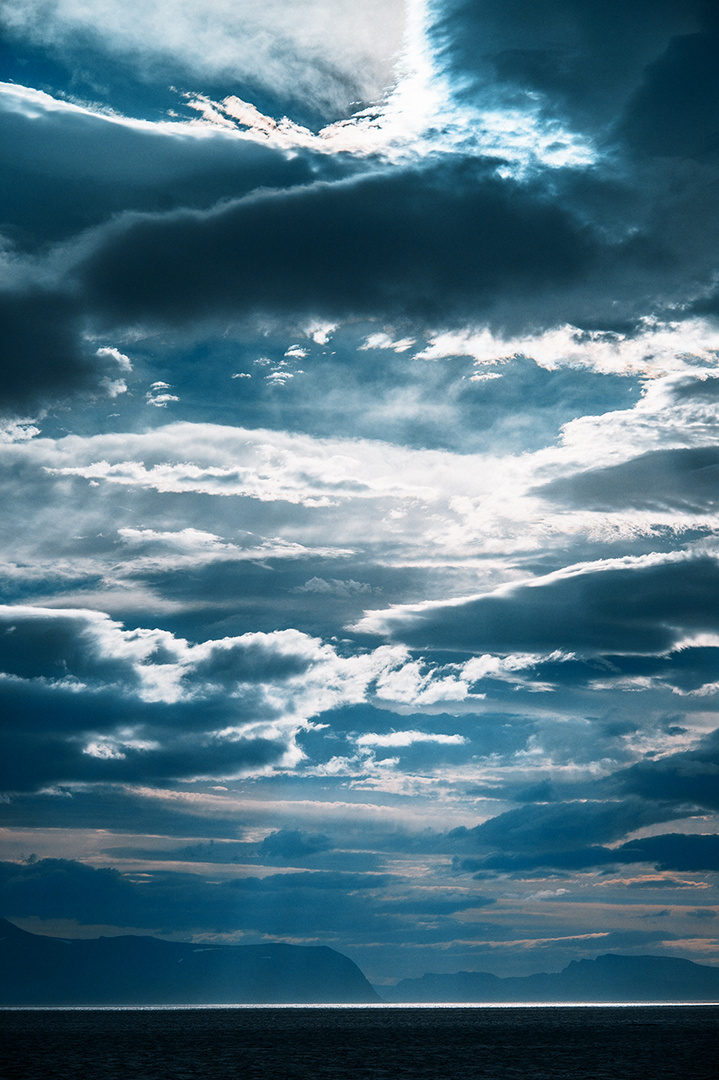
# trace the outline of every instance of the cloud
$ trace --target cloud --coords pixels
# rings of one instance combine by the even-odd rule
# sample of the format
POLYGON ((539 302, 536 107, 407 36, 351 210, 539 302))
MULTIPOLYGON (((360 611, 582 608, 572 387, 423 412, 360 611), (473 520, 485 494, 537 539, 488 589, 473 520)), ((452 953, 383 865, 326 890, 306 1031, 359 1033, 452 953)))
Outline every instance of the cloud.
POLYGON ((82 347, 79 341, 79 314, 74 303, 61 293, 34 288, 26 290, 5 290, 0 293, 0 317, 3 327, 0 361, 0 410, 31 411, 48 398, 63 398, 79 391, 98 390, 104 371, 82 347))
POLYGON ((102 910, 108 917, 119 916, 122 905, 132 900, 133 888, 116 870, 109 868, 96 870, 79 862, 58 859, 36 860, 25 866, 7 862, 0 864, 0 888, 3 894, 3 907, 9 911, 24 912, 41 917, 51 916, 70 917, 91 922, 102 917, 102 910))
POLYGON ((702 3, 683 0, 631 0, 620 8, 606 6, 599 0, 559 0, 539 6, 528 0, 490 0, 479 5, 453 0, 440 6, 432 31, 444 69, 465 98, 515 102, 536 94, 549 114, 563 113, 570 122, 595 134, 610 125, 642 82, 646 68, 666 51, 674 36, 698 30, 702 3))
POLYGON ((170 403, 179 401, 178 397, 170 393, 171 387, 168 383, 161 381, 152 384, 152 385, 145 395, 147 404, 159 408, 165 408, 170 403))
POLYGON ((289 156, 277 148, 247 139, 239 131, 182 120, 151 122, 107 114, 22 85, 0 82, 0 191, 3 201, 2 231, 17 251, 36 251, 128 210, 165 211, 180 207, 210 207, 222 198, 237 197, 259 186, 276 187, 310 182, 314 175, 311 153, 289 156))
MULTIPOLYGON (((640 829, 677 818, 678 808, 656 799, 631 793, 628 798, 609 800, 597 799, 519 807, 496 816, 472 829, 459 828, 449 834, 450 845, 465 854, 454 857, 454 872, 476 874, 480 880, 498 873, 530 874, 542 869, 563 875, 579 871, 589 871, 632 864, 651 863, 657 871, 712 872, 718 868, 719 840, 718 835, 672 832, 618 843, 624 836, 640 829)), ((661 887, 673 883, 665 878, 639 881, 641 887, 661 887)), ((691 887, 692 883, 677 879, 673 887, 691 887)), ((599 794, 601 784, 595 787, 594 794, 599 794)))
POLYGON ((221 882, 207 881, 200 875, 158 871, 140 885, 114 868, 92 868, 74 860, 41 859, 29 864, 0 863, 0 905, 10 918, 20 914, 52 919, 69 918, 81 923, 99 923, 154 928, 166 933, 199 929, 208 923, 225 932, 239 930, 271 937, 306 936, 346 930, 355 919, 363 930, 378 919, 367 898, 374 891, 383 891, 392 879, 387 875, 316 872, 291 874, 274 874, 266 877, 238 876, 221 882))
POLYGON ((620 861, 654 862, 659 870, 690 871, 706 871, 719 872, 719 835, 711 834, 691 834, 672 833, 654 836, 650 836, 623 844, 612 853, 620 861))
MULTIPOLYGON (((609 868, 632 864, 652 863, 657 871, 677 871, 687 873, 715 873, 719 865, 717 857, 718 840, 716 835, 699 835, 675 833, 634 841, 611 847, 605 845, 569 846, 564 850, 548 849, 544 835, 534 835, 536 850, 507 850, 486 854, 479 858, 455 858, 453 863, 454 873, 473 873, 479 881, 504 873, 520 876, 544 871, 555 875, 568 876, 573 873, 600 870, 605 874, 610 872, 609 868)), ((661 877, 627 881, 627 887, 640 888, 695 888, 696 882, 670 878, 665 874, 661 877)))
MULTIPOLYGON (((708 298, 714 287, 714 186, 691 174, 678 186, 667 170, 627 164, 621 176, 580 167, 530 169, 524 175, 506 175, 501 162, 473 150, 412 157, 400 165, 379 159, 332 158, 325 150, 261 145, 239 129, 184 122, 154 124, 106 116, 8 83, 0 96, 0 124, 7 128, 7 230, 17 248, 42 251, 38 262, 17 261, 13 273, 28 278, 42 274, 51 303, 24 316, 38 289, 18 286, 3 296, 10 322, 32 323, 34 339, 55 341, 54 382, 45 375, 5 391, 17 408, 59 392, 81 391, 85 332, 116 330, 136 334, 163 327, 194 336, 203 324, 230 320, 329 321, 382 318, 413 334, 369 336, 374 345, 414 340, 418 330, 466 332, 488 326, 510 342, 522 336, 541 347, 540 332, 574 326, 573 354, 584 333, 621 335, 628 356, 632 339, 644 335, 651 320, 680 318, 708 298), (55 166, 51 185, 45 167, 49 151, 55 166), (49 252, 48 241, 65 241, 49 252)), ((275 368, 267 384, 287 388, 297 372, 275 368)), ((9 341, 11 367, 22 370, 25 344, 9 341)), ((608 33, 609 22, 595 12, 594 20, 608 33)), ((482 17, 503 20, 491 6, 482 17)), ((587 341, 588 355, 602 343, 587 341)))
POLYGON ((537 365, 547 371, 555 371, 566 366, 575 371, 585 368, 605 374, 642 375, 658 379, 674 371, 680 371, 686 381, 696 385, 697 379, 707 378, 708 372, 697 372, 694 366, 699 358, 711 366, 716 356, 716 332, 712 325, 696 318, 664 322, 646 319, 638 327, 607 331, 587 331, 566 324, 535 334, 507 337, 495 334, 486 328, 456 330, 434 335, 416 356, 432 360, 461 356, 473 357, 480 373, 485 366, 505 365, 522 357, 532 358, 537 365), (694 369, 687 371, 687 360, 694 369))
POLYGON ((494 593, 435 604, 431 602, 369 613, 359 625, 366 632, 385 634, 413 646, 485 652, 545 652, 562 649, 590 655, 601 653, 666 653, 688 636, 713 631, 714 590, 719 589, 719 569, 712 557, 683 558, 655 556, 635 560, 627 559, 566 569, 530 582, 502 587, 494 593))
POLYGON ((260 844, 260 857, 279 858, 290 861, 295 860, 302 860, 325 852, 331 849, 332 843, 325 834, 311 834, 301 830, 278 830, 265 837, 260 844))
MULTIPOLYGON (((414 499, 432 491, 423 484, 419 468, 411 481, 391 472, 383 447, 370 443, 356 445, 344 439, 316 440, 289 432, 275 432, 229 426, 176 423, 146 433, 91 436, 87 441, 35 443, 30 453, 53 476, 77 476, 127 488, 147 489, 167 493, 192 492, 226 497, 243 495, 269 502, 285 501, 313 507, 331 506, 335 498, 347 497, 374 500, 405 496, 414 499)), ((408 458, 401 447, 394 452, 398 460, 408 458)), ((325 547, 325 551, 342 552, 339 548, 325 547)))
MULTIPOLYGON (((127 630, 103 613, 87 610, 66 611, 17 605, 0 609, 0 690, 5 698, 6 751, 2 780, 5 789, 21 790, 52 782, 128 782, 231 777, 278 768, 294 768, 304 756, 296 740, 312 718, 341 705, 358 703, 376 695, 387 701, 416 701, 417 705, 467 697, 465 685, 431 668, 421 674, 404 649, 382 647, 366 654, 341 656, 334 647, 296 630, 252 633, 193 644, 164 630, 143 628, 127 630), (16 722, 28 709, 37 717, 31 729, 16 722)), ((416 735, 409 742, 426 740, 462 744, 463 736, 416 735)))
POLYGON ((547 192, 495 178, 489 165, 455 167, 445 164, 440 168, 398 170, 330 184, 322 183, 282 194, 259 194, 206 213, 179 212, 160 216, 129 216, 99 233, 78 265, 78 277, 90 311, 110 323, 186 323, 190 319, 259 313, 330 319, 377 315, 439 323, 460 315, 490 319, 498 300, 521 297, 538 311, 537 295, 580 280, 599 255, 601 244, 591 232, 549 200, 547 192))
MULTIPOLYGON (((692 513, 713 512, 716 504, 716 478, 719 467, 719 448, 706 446, 652 451, 617 465, 587 471, 555 480, 537 489, 537 493, 567 505, 587 507, 595 511, 615 511, 619 509, 665 510, 669 509, 692 513)), ((715 390, 717 380, 712 379, 707 389, 715 390)))
POLYGON ((452 735, 424 732, 413 730, 386 733, 366 733, 357 737, 357 746, 396 748, 412 746, 417 743, 434 743, 446 745, 462 745, 470 741, 463 736, 456 734, 452 735))
POLYGON ((296 586, 292 591, 298 593, 309 593, 332 594, 342 596, 349 596, 359 594, 367 594, 375 591, 372 586, 367 583, 355 581, 351 579, 332 579, 328 580, 315 576, 307 581, 301 586, 296 586))
MULTIPOLYGON (((310 655, 318 643, 290 631, 294 646, 281 636, 274 657, 271 641, 246 640, 245 644, 225 642, 193 646, 165 631, 141 629, 129 632, 106 616, 92 611, 68 611, 17 606, 2 609, 3 632, 0 644, 8 733, 2 786, 16 790, 54 781, 129 781, 238 774, 294 761, 300 756, 294 740, 304 718, 295 690, 285 696, 286 716, 281 702, 270 690, 271 684, 306 671, 318 657, 310 655), (30 707, 36 716, 33 728, 15 727, 15 717, 30 707), (297 663, 289 654, 309 647, 309 653, 297 663), (223 706, 222 699, 229 690, 232 698, 223 706), (266 679, 267 691, 256 685, 266 679)), ((332 649, 324 657, 334 659, 332 649)))
POLYGON ((12 36, 41 46, 73 65, 81 66, 92 49, 130 65, 140 78, 148 82, 167 78, 229 84, 247 84, 325 114, 343 115, 357 98, 377 99, 392 81, 392 62, 402 43, 403 6, 395 0, 385 3, 369 0, 351 3, 346 0, 300 0, 290 8, 279 0, 245 2, 240 6, 225 0, 210 0, 201 9, 186 0, 161 0, 150 6, 131 0, 120 8, 103 0, 82 3, 72 0, 5 0, 1 24, 12 36))
POLYGON ((160 703, 144 703, 126 692, 118 699, 118 689, 49 685, 35 681, 18 681, 6 678, 0 679, 0 696, 3 708, 3 756, 0 768, 0 789, 13 792, 33 791, 54 784, 94 784, 135 782, 168 783, 177 778, 193 781, 200 777, 257 774, 275 767, 291 766, 298 759, 294 724, 256 723, 263 702, 244 721, 253 720, 246 731, 224 736, 219 733, 231 718, 236 724, 243 715, 242 705, 230 711, 209 699, 170 706, 160 703), (29 714, 34 718, 31 726, 26 723, 29 714))
POLYGON ((655 799, 690 810, 701 807, 711 810, 719 809, 719 789, 717 783, 719 772, 719 732, 715 731, 710 734, 694 749, 652 760, 639 761, 607 782, 610 787, 630 797, 636 795, 646 799, 655 799))
MULTIPOLYGON (((695 200, 684 209, 694 220, 683 223, 682 236, 669 234, 677 215, 663 196, 649 202, 657 208, 657 221, 620 216, 611 239, 570 191, 579 180, 534 177, 521 183, 496 175, 496 162, 462 162, 384 170, 349 179, 307 184, 283 191, 262 191, 207 209, 179 209, 164 214, 128 213, 54 252, 44 273, 74 283, 73 297, 56 290, 55 319, 64 329, 66 359, 57 361, 58 370, 79 365, 81 325, 103 332, 171 327, 189 333, 208 321, 216 327, 219 320, 344 320, 379 317, 405 326, 410 321, 427 331, 486 324, 508 337, 568 323, 591 331, 637 326, 648 317, 666 317, 680 305, 691 303, 712 284, 713 249, 706 199, 700 214, 695 200), (567 187, 567 198, 556 199, 556 184, 567 187)), ((7 294, 8 318, 22 318, 25 293, 7 294)), ((275 380, 286 386, 290 373, 278 370, 275 380)))
POLYGON ((719 98, 719 81, 714 60, 719 42, 719 27, 711 4, 696 4, 695 8, 703 11, 703 27, 699 33, 686 33, 672 38, 665 51, 656 57, 645 69, 642 80, 630 98, 619 126, 619 132, 634 151, 640 154, 700 158, 715 154, 719 145, 719 125, 716 118, 716 103, 719 98))
POLYGON ((244 940, 272 934, 382 954, 383 975, 482 964, 485 957, 542 954, 558 967, 594 940, 655 949, 704 949, 716 864, 717 466, 716 260, 719 213, 714 121, 716 18, 707 5, 662 0, 459 3, 287 3, 110 5, 103 0, 0 3, 10 82, 0 85, 0 174, 3 352, 2 501, 14 510, 2 523, 0 641, 1 796, 12 858, 37 851, 37 861, 0 867, 0 911, 50 921, 244 940), (397 65, 388 55, 406 15, 407 33, 397 65), (662 938, 635 929, 658 917, 662 938))
POLYGON ((553 857, 598 843, 602 844, 620 839, 629 832, 655 822, 670 819, 675 813, 636 798, 617 801, 590 800, 565 803, 524 806, 496 816, 470 830, 462 828, 450 833, 450 839, 466 851, 484 849, 486 854, 499 850, 502 857, 512 854, 553 857))

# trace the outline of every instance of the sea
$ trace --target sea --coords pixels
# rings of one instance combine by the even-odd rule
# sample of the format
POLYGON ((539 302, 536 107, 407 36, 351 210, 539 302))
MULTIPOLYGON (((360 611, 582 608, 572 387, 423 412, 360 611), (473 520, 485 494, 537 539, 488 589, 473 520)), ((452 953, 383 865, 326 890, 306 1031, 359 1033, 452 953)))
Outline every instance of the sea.
POLYGON ((651 1005, 521 1006, 342 1006, 3 1009, 0 1013, 0 1077, 4 1080, 291 1080, 437 1080, 664 1080, 716 1080, 719 1075, 719 1005, 651 1005))

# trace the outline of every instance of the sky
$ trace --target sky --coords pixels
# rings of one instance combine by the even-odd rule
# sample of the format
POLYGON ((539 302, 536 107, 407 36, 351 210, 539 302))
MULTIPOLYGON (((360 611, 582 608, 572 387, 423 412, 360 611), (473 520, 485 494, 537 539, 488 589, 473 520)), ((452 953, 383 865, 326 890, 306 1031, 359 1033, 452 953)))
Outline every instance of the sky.
POLYGON ((31 931, 71 938, 134 932, 196 942, 324 944, 349 955, 376 985, 427 972, 488 971, 504 976, 551 970, 608 952, 676 956, 719 965, 719 13, 701 0, 162 0, 0 0, 0 485, 0 718, 0 913, 31 931))

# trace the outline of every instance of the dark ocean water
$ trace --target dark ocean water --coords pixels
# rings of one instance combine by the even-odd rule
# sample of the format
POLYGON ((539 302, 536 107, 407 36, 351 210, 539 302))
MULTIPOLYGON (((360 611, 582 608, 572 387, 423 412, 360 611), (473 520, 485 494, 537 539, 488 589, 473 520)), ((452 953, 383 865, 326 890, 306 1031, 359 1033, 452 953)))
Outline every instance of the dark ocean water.
POLYGON ((283 1080, 446 1078, 450 1080, 614 1080, 715 1080, 719 1075, 719 1006, 541 1007, 514 1006, 498 1008, 469 1007, 339 1008, 247 1008, 7 1010, 0 1012, 1 1079, 6 1080, 210 1080, 269 1078, 283 1080))

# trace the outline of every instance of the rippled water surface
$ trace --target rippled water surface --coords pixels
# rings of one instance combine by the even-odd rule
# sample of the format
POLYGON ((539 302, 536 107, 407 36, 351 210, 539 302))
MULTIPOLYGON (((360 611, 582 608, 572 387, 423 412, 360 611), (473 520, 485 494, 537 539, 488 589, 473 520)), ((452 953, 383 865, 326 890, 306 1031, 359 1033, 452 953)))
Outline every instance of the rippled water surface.
POLYGON ((454 1080, 657 1080, 716 1080, 719 1055, 719 1006, 535 1007, 514 1006, 503 1008, 247 1008, 75 1010, 9 1010, 1 1012, 2 1080, 214 1080, 220 1078, 295 1080, 334 1078, 377 1078, 417 1080, 426 1077, 454 1080))

